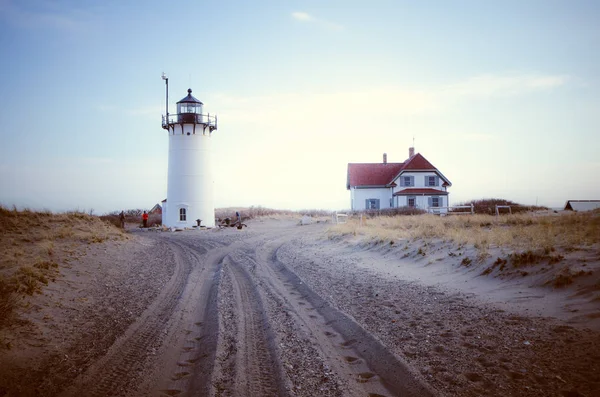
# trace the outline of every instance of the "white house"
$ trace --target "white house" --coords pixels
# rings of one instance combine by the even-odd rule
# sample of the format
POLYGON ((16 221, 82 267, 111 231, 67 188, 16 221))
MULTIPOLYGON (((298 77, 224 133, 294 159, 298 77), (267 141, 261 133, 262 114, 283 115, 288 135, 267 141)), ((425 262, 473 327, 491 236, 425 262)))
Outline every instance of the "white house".
MULTIPOLYGON (((452 184, 441 172, 419 153, 415 154, 413 146, 409 150, 409 157, 404 163, 387 163, 387 154, 383 154, 383 163, 349 163, 347 173, 347 187, 351 195, 351 209, 356 211, 368 209, 378 209, 395 208, 408 206, 428 210, 440 207, 448 207, 448 197, 449 193, 447 190, 452 184)), ((445 208, 439 210, 445 213, 445 208)))

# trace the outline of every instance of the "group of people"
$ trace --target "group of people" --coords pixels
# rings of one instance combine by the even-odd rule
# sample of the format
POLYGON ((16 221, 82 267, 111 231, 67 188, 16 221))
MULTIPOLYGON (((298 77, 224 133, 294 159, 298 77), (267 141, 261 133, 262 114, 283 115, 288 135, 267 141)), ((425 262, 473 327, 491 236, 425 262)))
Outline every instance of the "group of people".
MULTIPOLYGON (((149 215, 147 211, 143 211, 142 218, 142 222, 143 228, 148 228, 148 221, 149 215)), ((236 221, 233 226, 237 225, 240 230, 242 226, 246 226, 241 223, 241 215, 237 210, 235 214, 236 218, 236 221)), ((120 226, 123 230, 125 227, 125 214, 122 210, 119 216, 120 226)), ((231 222, 231 218, 225 218, 224 222, 228 227, 231 222)), ((197 220, 199 227, 200 223, 200 220, 197 220)))
MULTIPOLYGON (((147 212, 148 211, 143 211, 142 218, 142 223, 144 228, 147 228, 148 226, 148 220, 149 216, 147 212)), ((124 211, 121 211, 120 215, 119 213, 120 227, 123 229, 125 229, 125 215, 124 211)))

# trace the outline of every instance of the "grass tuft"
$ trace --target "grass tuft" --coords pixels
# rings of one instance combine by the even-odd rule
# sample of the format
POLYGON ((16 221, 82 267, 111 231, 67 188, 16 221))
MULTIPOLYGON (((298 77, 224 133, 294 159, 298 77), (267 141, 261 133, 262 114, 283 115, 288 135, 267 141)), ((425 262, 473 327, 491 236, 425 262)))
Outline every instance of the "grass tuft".
MULTIPOLYGON (((13 312, 16 302, 16 298, 13 292, 13 288, 8 281, 0 274, 0 329, 7 325, 11 322, 13 312)), ((2 209, 0 206, 0 212, 2 209)))
POLYGON ((524 266, 535 264, 540 262, 544 259, 544 255, 539 253, 535 253, 529 249, 528 251, 519 253, 513 253, 509 256, 512 264, 516 268, 524 266))
POLYGON ((571 274, 558 274, 554 279, 552 283, 555 288, 559 288, 564 287, 573 283, 573 278, 571 274))
POLYGON ((41 292, 41 284, 48 285, 48 280, 41 270, 34 267, 25 266, 19 268, 13 278, 14 287, 14 291, 18 293, 24 293, 32 296, 35 292, 41 292))
POLYGON ((468 257, 466 257, 461 261, 461 265, 467 267, 468 267, 472 264, 472 260, 468 257))

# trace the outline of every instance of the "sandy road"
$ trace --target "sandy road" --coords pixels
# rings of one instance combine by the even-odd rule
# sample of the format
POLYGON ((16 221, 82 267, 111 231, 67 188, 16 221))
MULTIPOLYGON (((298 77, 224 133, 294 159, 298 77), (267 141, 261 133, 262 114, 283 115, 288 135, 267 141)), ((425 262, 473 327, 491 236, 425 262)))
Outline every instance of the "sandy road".
MULTIPOLYGON (((166 266, 168 275, 146 307, 118 336, 107 350, 93 358, 60 395, 125 396, 427 396, 440 395, 589 396, 600 390, 600 337, 596 331, 577 329, 548 318, 524 317, 480 303, 472 294, 446 291, 402 278, 404 262, 388 258, 385 266, 368 265, 382 260, 381 254, 323 240, 324 225, 296 226, 293 221, 256 222, 242 231, 234 229, 172 233, 144 233, 140 241, 148 241, 158 259, 149 267, 166 266)), ((145 289, 158 287, 151 277, 147 283, 128 289, 119 300, 125 306, 145 289)), ((56 375, 49 371, 46 382, 56 375)))
MULTIPOLYGON (((183 325, 195 318, 211 318, 210 312, 205 314, 205 309, 215 308, 216 292, 213 281, 207 278, 215 275, 215 270, 201 264, 204 257, 215 245, 208 243, 198 243, 192 249, 172 241, 169 245, 175 259, 172 264, 175 268, 172 278, 163 286, 159 295, 147 309, 117 340, 103 357, 95 363, 62 394, 68 396, 90 395, 95 396, 120 395, 131 395, 132 391, 139 388, 149 381, 148 376, 162 368, 162 363, 176 356, 172 348, 178 346, 182 352, 178 358, 191 365, 196 361, 191 355, 191 350, 184 346, 185 341, 178 335, 183 325)), ((216 330, 209 327, 204 333, 200 329, 201 322, 196 321, 185 334, 197 338, 207 334, 206 343, 195 354, 214 358, 215 339, 210 337, 216 330)), ((199 380, 197 387, 204 390, 204 396, 208 393, 205 383, 199 380)), ((207 369, 199 364, 198 369, 207 369)), ((147 394, 148 390, 139 393, 147 394)))
MULTIPOLYGON (((425 396, 433 394, 402 360, 346 314, 330 305, 306 284, 278 258, 278 250, 284 246, 293 246, 300 230, 288 222, 275 227, 255 228, 242 232, 232 229, 205 232, 161 233, 146 237, 162 240, 172 252, 174 272, 157 297, 138 319, 120 336, 103 357, 97 360, 60 395, 122 396, 143 395, 168 396, 385 396, 402 395, 425 396)), ((317 225, 303 229, 309 233, 321 233, 323 228, 317 225)))
MULTIPOLYGON (((232 378, 222 374, 218 374, 221 395, 343 395, 354 396, 415 395, 424 396, 431 395, 430 391, 420 383, 403 362, 349 317, 326 302, 278 259, 277 252, 280 247, 294 243, 298 230, 288 229, 260 235, 246 240, 224 258, 223 267, 222 301, 223 335, 233 334, 231 338, 223 337, 227 342, 226 350, 235 352, 235 358, 227 357, 230 362, 229 372, 235 374, 232 378), (300 349, 289 342, 300 337, 311 349, 300 349)), ((305 230, 310 233, 317 230, 305 230)))

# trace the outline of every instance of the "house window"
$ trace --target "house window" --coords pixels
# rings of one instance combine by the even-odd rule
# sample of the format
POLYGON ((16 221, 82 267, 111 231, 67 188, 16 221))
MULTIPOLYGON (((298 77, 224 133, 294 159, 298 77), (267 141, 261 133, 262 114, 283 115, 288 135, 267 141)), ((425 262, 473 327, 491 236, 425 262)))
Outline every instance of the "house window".
POLYGON ((432 197, 431 200, 431 207, 440 207, 440 198, 438 197, 432 197))
POLYGON ((415 207, 416 205, 416 197, 412 196, 408 197, 407 198, 407 205, 410 207, 415 207))
POLYGON ((436 186, 436 177, 434 176, 428 176, 427 179, 427 186, 436 186))
POLYGON ((186 208, 180 208, 179 211, 179 215, 180 221, 186 221, 186 208))
POLYGON ((412 176, 406 176, 402 177, 402 186, 414 186, 414 177, 412 176))
POLYGON ((365 209, 367 210, 378 209, 380 208, 379 203, 379 199, 366 199, 366 204, 365 209))
POLYGON ((393 208, 393 198, 390 198, 390 200, 389 204, 390 208, 393 208))

